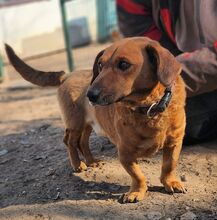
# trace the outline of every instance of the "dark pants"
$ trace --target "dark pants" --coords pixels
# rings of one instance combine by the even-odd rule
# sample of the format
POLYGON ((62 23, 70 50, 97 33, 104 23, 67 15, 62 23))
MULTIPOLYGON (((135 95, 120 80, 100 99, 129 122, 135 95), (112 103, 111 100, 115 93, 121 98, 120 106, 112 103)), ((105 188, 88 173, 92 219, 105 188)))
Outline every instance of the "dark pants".
POLYGON ((207 93, 189 98, 187 98, 186 105, 186 112, 187 122, 185 135, 184 142, 185 145, 192 144, 200 143, 205 141, 209 141, 215 139, 217 139, 217 90, 214 91, 209 93, 207 93))

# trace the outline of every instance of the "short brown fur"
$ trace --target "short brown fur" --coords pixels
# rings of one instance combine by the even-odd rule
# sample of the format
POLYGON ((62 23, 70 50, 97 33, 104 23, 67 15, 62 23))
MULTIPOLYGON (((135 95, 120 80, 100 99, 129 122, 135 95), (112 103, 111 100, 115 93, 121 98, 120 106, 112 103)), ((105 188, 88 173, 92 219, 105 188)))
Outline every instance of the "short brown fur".
POLYGON ((163 162, 160 180, 167 191, 172 192, 176 191, 181 192, 185 192, 184 188, 174 173, 181 150, 185 127, 185 113, 184 109, 185 101, 185 92, 183 80, 180 75, 181 69, 180 65, 171 54, 157 43, 147 38, 138 37, 123 39, 102 51, 97 57, 94 64, 93 71, 79 71, 75 72, 71 75, 55 72, 55 84, 50 81, 50 74, 46 74, 42 72, 32 69, 18 58, 10 47, 6 45, 6 51, 11 62, 24 78, 38 85, 44 85, 43 76, 45 76, 46 85, 59 85, 58 93, 58 97, 65 127, 65 133, 64 142, 67 146, 70 160, 72 167, 77 171, 81 171, 86 170, 87 166, 97 166, 99 161, 95 160, 90 151, 88 141, 93 127, 98 134, 108 137, 118 148, 118 155, 121 163, 132 179, 132 183, 129 192, 123 195, 122 202, 135 202, 143 199, 147 188, 144 175, 143 175, 137 162, 137 158, 150 156, 160 149, 163 149, 163 162), (147 115, 138 113, 134 111, 135 107, 145 105, 149 106, 155 102, 160 100, 164 93, 165 88, 172 85, 172 91, 173 95, 170 103, 166 110, 152 118, 147 117, 147 115), (102 89, 99 104, 91 107, 86 96, 86 92, 97 87, 102 89), (133 64, 131 68, 125 72, 118 70, 116 66, 119 59, 124 58, 133 64), (98 71, 98 65, 99 61, 103 63, 103 69, 98 71), (81 161, 79 156, 78 149, 85 159, 85 162, 81 161), (25 76, 32 73, 31 77, 25 76))

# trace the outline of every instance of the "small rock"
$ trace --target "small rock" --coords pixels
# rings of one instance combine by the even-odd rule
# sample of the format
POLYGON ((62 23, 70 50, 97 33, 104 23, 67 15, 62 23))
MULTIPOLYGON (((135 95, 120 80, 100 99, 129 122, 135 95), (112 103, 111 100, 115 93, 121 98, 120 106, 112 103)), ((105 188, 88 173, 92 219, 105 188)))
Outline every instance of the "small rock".
POLYGON ((121 187, 122 186, 116 185, 110 185, 109 188, 111 191, 118 191, 121 187))
POLYGON ((154 220, 158 220, 162 218, 162 214, 160 212, 154 211, 149 213, 148 213, 147 217, 149 218, 147 219, 154 220))
POLYGON ((89 183, 88 184, 89 187, 93 187, 97 184, 93 182, 89 183))
POLYGON ((199 176, 200 174, 197 170, 195 173, 196 176, 199 176))
POLYGON ((35 132, 35 129, 30 129, 30 132, 33 133, 35 132))
POLYGON ((46 156, 41 156, 39 155, 35 157, 34 160, 38 160, 45 159, 48 157, 46 156))
POLYGON ((41 126, 37 129, 40 131, 47 130, 47 128, 48 128, 52 125, 49 124, 45 124, 41 126))
POLYGON ((21 140, 20 143, 22 145, 25 147, 30 147, 34 144, 30 143, 28 142, 30 141, 25 140, 21 140))
POLYGON ((147 159, 142 159, 142 162, 149 164, 150 164, 151 161, 147 159))
POLYGON ((0 164, 4 164, 10 161, 10 159, 5 159, 1 161, 0 164))
POLYGON ((35 160, 39 160, 42 159, 42 156, 37 156, 33 159, 35 160))
POLYGON ((2 156, 8 153, 9 152, 5 149, 1 150, 0 151, 0 156, 2 156))
POLYGON ((26 191, 22 191, 22 195, 26 195, 26 191))
POLYGON ((187 182, 186 176, 184 174, 180 176, 181 181, 183 182, 187 182))
POLYGON ((53 199, 56 200, 60 199, 60 192, 58 190, 56 197, 53 199))
POLYGON ((193 212, 189 211, 180 216, 180 220, 196 220, 197 218, 197 217, 193 212))
POLYGON ((185 209, 188 210, 191 208, 187 206, 186 205, 185 209))

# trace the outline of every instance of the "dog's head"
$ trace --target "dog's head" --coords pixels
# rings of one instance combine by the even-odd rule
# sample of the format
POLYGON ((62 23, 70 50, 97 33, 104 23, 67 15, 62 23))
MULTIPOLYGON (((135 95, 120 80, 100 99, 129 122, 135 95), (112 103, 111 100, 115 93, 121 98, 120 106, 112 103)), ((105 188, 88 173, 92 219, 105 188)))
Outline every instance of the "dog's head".
POLYGON ((92 104, 103 105, 107 105, 119 101, 133 93, 140 92, 145 90, 149 91, 159 82, 166 87, 171 85, 181 71, 181 66, 170 52, 164 48, 159 45, 161 44, 144 37, 137 37, 133 38, 127 38, 120 41, 107 48, 99 53, 96 58, 93 67, 93 76, 87 92, 87 96, 92 104))

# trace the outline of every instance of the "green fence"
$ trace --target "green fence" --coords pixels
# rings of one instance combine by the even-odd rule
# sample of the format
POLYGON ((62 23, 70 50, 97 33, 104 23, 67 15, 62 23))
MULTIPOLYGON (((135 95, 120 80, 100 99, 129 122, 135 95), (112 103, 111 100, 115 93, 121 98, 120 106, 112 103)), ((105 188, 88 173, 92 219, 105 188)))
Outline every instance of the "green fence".
MULTIPOLYGON (((97 41, 101 43, 107 41, 111 33, 115 28, 116 30, 117 24, 116 9, 115 0, 96 0, 97 23, 97 41)), ((64 33, 65 45, 67 53, 68 67, 68 68, 71 72, 74 68, 74 65, 72 51, 69 33, 69 29, 68 25, 66 9, 66 2, 73 1, 71 0, 60 0, 60 4, 62 20, 62 24, 64 33)))
POLYGON ((115 28, 116 30, 117 24, 116 9, 115 0, 96 0, 97 18, 97 30, 98 42, 105 42, 109 37, 111 33, 115 28))
POLYGON ((65 45, 67 53, 68 67, 69 71, 72 71, 74 68, 74 64, 71 48, 71 46, 69 32, 67 18, 66 7, 65 3, 71 0, 60 0, 60 4, 62 20, 62 24, 64 33, 65 45))
POLYGON ((3 80, 3 60, 0 54, 0 82, 4 81, 3 80))

